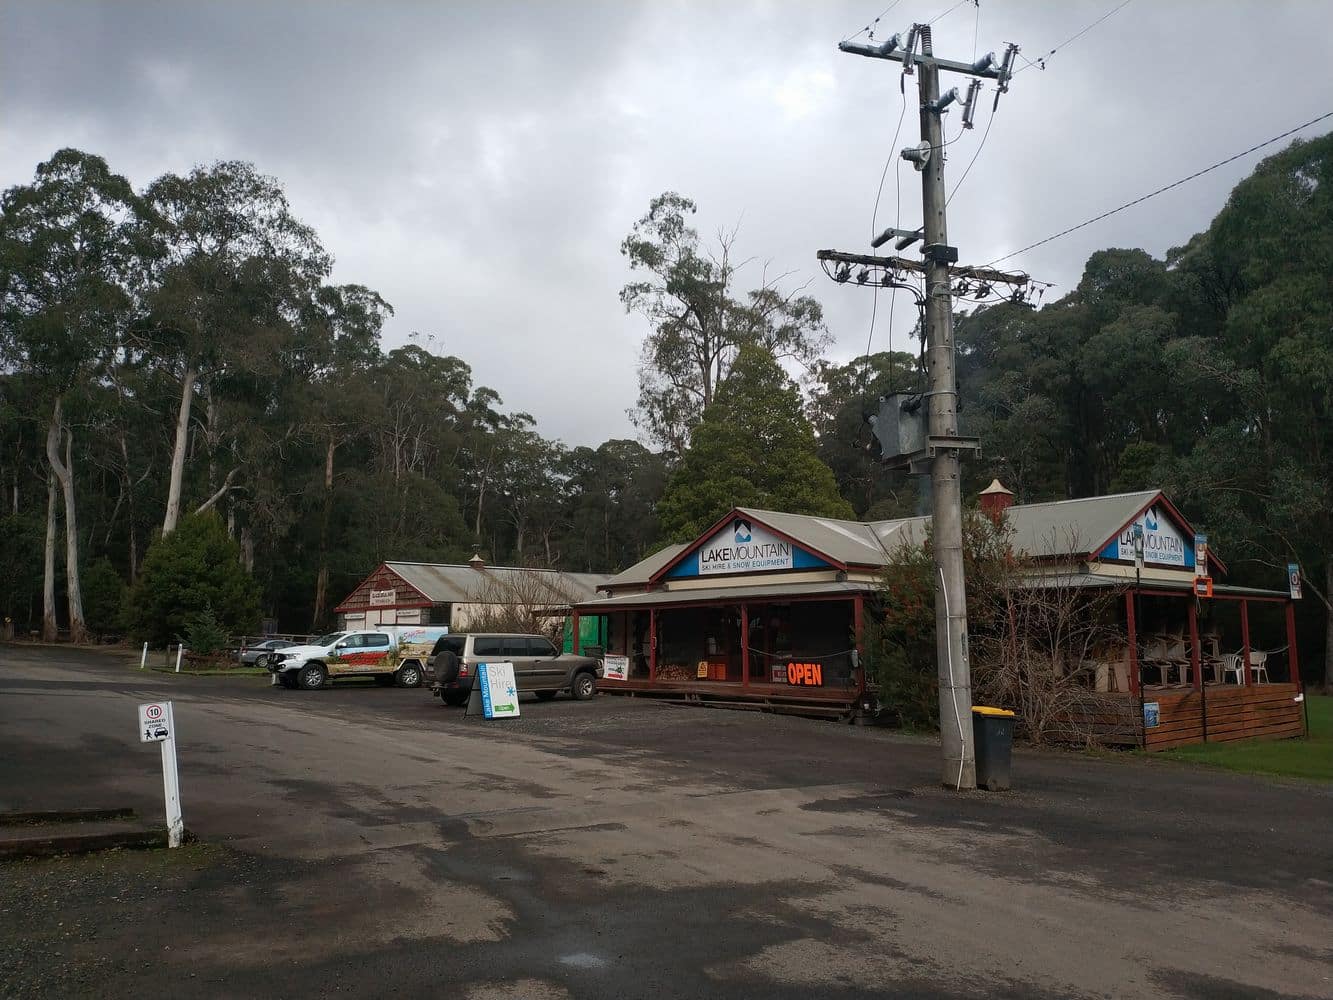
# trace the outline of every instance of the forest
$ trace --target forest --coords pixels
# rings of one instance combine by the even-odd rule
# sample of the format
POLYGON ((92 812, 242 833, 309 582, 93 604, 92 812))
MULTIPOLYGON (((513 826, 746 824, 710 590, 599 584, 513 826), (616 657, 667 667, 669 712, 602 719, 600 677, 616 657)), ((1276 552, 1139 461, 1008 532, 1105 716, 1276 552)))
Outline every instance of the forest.
MULTIPOLYGON (((0 608, 19 632, 87 638, 143 634, 144 568, 185 524, 237 566, 251 590, 229 613, 228 627, 253 628, 261 615, 296 633, 321 628, 354 585, 384 559, 462 561, 477 550, 489 562, 611 573, 740 504, 864 519, 909 515, 923 508, 917 479, 882 470, 872 453, 865 418, 882 392, 921 387, 918 357, 880 352, 842 364, 826 357, 833 339, 810 289, 790 290, 737 254, 738 232, 701 239, 690 199, 672 191, 655 198, 621 243, 628 279, 619 298, 643 334, 634 420, 639 437, 573 447, 544 436, 531 417, 476 380, 466 359, 434 353, 428 335, 391 348, 382 337, 393 306, 370 287, 331 284, 331 253, 292 212, 279 181, 235 160, 162 176, 139 190, 93 153, 63 148, 0 199, 0 608), (757 440, 779 460, 754 466, 724 460, 757 440)), ((1300 614, 1303 661, 1333 671, 1333 239, 1333 135, 1286 147, 1237 185, 1208 228, 1157 258, 1140 249, 1106 248, 1089 257, 1078 286, 1038 310, 1014 301, 956 315, 963 429, 983 439, 983 457, 967 467, 969 495, 998 475, 1022 503, 1161 486, 1227 558, 1233 582, 1282 587, 1287 562, 1300 563, 1307 590, 1300 614)))

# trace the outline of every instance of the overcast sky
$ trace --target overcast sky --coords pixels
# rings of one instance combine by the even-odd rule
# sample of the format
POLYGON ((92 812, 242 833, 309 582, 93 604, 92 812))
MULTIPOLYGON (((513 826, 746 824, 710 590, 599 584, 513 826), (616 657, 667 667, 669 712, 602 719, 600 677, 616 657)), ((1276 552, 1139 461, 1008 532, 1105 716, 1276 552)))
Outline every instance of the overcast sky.
MULTIPOLYGON (((543 433, 579 445, 627 434, 644 320, 624 314, 616 295, 629 276, 618 243, 657 193, 673 188, 697 200, 701 233, 740 224, 740 251, 785 273, 823 301, 839 360, 865 351, 872 293, 831 284, 816 267, 816 249, 868 250, 876 191, 901 107, 897 65, 838 53, 835 45, 879 14, 888 1, 675 3, 245 2, 0 0, 0 186, 30 181, 37 164, 63 145, 97 152, 136 184, 221 158, 245 158, 283 182, 293 205, 336 257, 334 280, 369 284, 394 305, 385 347, 402 345, 415 330, 437 351, 459 355, 514 408, 533 412, 543 433)), ((1333 109, 1332 3, 1134 0, 1124 9, 1012 82, 976 165, 950 206, 950 236, 965 262, 984 263, 1333 109)), ((1258 154, 1009 263, 1069 291, 1089 253, 1105 246, 1137 246, 1159 255, 1208 224, 1230 188, 1260 161, 1258 154)), ((1097 19, 1120 2, 967 0, 933 26, 936 53, 961 59, 1016 41, 1034 59, 1097 19)), ((878 29, 880 37, 948 11, 954 0, 899 0, 878 29)), ((946 180, 956 181, 976 150, 990 112, 990 83, 974 130, 950 146, 946 180)), ((899 174, 903 228, 920 224, 920 179, 905 163, 899 174)), ((892 167, 877 216, 881 228, 898 214, 892 167)), ((902 348, 913 317, 900 295, 893 344, 902 348)), ((918 141, 916 114, 908 110, 897 146, 918 141)), ((888 324, 881 308, 873 347, 888 347, 888 324)))

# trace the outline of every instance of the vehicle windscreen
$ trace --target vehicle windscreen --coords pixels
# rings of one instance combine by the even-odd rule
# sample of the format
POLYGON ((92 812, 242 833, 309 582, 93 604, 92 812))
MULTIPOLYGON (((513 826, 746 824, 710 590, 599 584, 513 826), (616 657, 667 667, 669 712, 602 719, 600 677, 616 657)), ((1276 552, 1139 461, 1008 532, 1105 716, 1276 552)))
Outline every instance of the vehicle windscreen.
POLYGON ((310 644, 316 646, 326 646, 331 645, 337 641, 347 633, 342 632, 332 633, 313 639, 310 644))

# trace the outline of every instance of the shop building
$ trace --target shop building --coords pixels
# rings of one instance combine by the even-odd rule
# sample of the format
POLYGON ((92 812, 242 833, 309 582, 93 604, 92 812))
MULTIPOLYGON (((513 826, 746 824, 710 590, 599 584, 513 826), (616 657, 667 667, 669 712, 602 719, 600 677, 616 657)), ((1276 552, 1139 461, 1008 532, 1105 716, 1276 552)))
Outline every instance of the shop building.
MULTIPOLYGON (((929 517, 865 523, 736 507, 693 541, 663 549, 601 584, 606 595, 570 605, 576 633, 582 616, 604 617, 605 651, 628 657, 628 677, 603 681, 606 690, 833 717, 851 717, 871 705, 875 694, 858 656, 868 615, 874 613, 882 579, 902 547, 924 544, 929 517)), ((1227 586, 1225 565, 1212 552, 1206 569, 1196 565, 1196 532, 1160 490, 1039 504, 1011 505, 1012 495, 996 482, 981 497, 982 510, 1007 522, 1026 586, 1115 591, 1120 644, 1099 651, 1099 659, 1064 666, 1087 690, 1086 713, 1107 741, 1153 746, 1254 734, 1282 736, 1302 733, 1292 605, 1286 592, 1227 586), (1144 544, 1141 565, 1134 556, 1137 538, 1144 544)))

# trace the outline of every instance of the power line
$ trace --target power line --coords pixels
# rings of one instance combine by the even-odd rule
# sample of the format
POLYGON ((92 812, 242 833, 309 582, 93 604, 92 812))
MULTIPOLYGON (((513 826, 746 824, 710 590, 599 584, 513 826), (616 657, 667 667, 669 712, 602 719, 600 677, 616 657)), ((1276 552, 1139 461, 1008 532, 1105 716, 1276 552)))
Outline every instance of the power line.
POLYGON ((1015 251, 992 260, 983 266, 988 267, 1027 252, 1128 209, 1239 159, 1329 118, 1333 118, 1332 110, 1249 148, 1115 208, 1015 251))
POLYGON ((1015 76, 1034 65, 1038 65, 1044 70, 1046 61, 1060 49, 1081 37, 1108 19, 1129 4, 1132 0, 1124 0, 1118 6, 1109 11, 1074 35, 1057 45, 1043 56, 1039 56, 1035 61, 1027 61, 1027 65, 1016 71, 1015 76))
POLYGON ((842 40, 845 42, 857 37, 862 34, 868 32, 873 36, 874 27, 879 23, 881 19, 891 11, 901 0, 893 0, 875 19, 855 33, 842 40))
POLYGON ((954 11, 965 4, 977 2, 977 0, 959 0, 954 5, 928 22, 928 26, 932 26, 937 22, 946 17, 954 11))
MULTIPOLYGON (((883 169, 872 215, 871 240, 876 236, 877 214, 883 188, 890 162, 896 162, 895 171, 895 188, 897 192, 897 219, 895 226, 900 225, 901 211, 901 198, 898 169, 901 165, 901 159, 897 157, 897 144, 906 108, 905 90, 903 91, 900 114, 887 158, 883 169)), ((866 357, 869 358, 873 339, 877 310, 878 287, 872 300, 872 313, 867 340, 866 357)), ((890 351, 892 339, 893 306, 896 301, 896 288, 890 302, 890 351)))
POLYGON ((995 117, 995 109, 992 108, 980 142, 967 166, 947 198, 945 204, 946 208, 953 197, 966 179, 970 171, 977 160, 984 146, 995 117))

